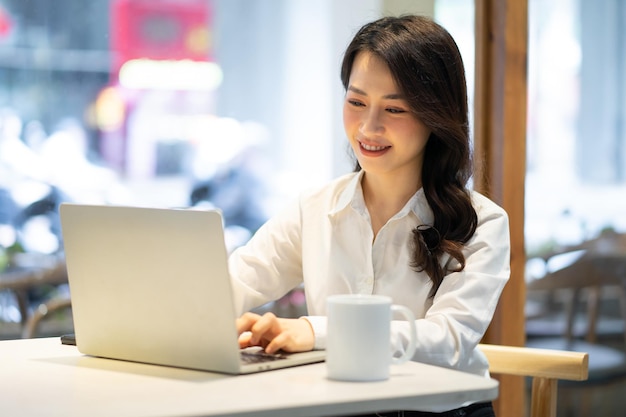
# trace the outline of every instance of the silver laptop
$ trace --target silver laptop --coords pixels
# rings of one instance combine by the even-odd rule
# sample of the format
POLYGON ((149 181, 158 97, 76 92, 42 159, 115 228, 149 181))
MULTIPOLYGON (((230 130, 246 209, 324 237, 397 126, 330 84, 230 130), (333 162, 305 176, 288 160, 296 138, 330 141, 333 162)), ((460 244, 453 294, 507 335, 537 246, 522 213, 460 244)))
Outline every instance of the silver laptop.
POLYGON ((236 316, 228 270, 222 216, 216 211, 63 204, 60 210, 77 348, 83 354, 116 359, 234 374, 255 372, 322 361, 325 352, 316 351, 293 354, 281 353, 269 356, 258 349, 239 350, 235 322, 236 316))

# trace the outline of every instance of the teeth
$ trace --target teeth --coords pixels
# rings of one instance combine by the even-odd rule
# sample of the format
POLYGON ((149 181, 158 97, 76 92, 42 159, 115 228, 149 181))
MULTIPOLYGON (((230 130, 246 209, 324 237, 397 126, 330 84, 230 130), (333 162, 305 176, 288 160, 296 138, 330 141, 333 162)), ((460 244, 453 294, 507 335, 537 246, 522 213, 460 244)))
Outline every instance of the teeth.
POLYGON ((386 146, 373 146, 362 143, 361 142, 361 146, 366 150, 371 151, 378 151, 382 150, 386 148, 386 146))

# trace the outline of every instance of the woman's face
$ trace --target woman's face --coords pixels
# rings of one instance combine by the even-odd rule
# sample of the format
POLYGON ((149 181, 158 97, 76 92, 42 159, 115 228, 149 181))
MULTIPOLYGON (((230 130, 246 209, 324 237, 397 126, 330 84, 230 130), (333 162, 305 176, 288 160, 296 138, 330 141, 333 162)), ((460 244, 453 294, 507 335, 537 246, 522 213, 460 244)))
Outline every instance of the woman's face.
POLYGON ((344 126, 347 136, 361 167, 367 174, 401 176, 405 178, 420 178, 424 149, 431 132, 410 110, 409 106, 396 84, 386 63, 375 55, 365 52, 359 52, 354 61, 344 102, 343 111, 344 126))

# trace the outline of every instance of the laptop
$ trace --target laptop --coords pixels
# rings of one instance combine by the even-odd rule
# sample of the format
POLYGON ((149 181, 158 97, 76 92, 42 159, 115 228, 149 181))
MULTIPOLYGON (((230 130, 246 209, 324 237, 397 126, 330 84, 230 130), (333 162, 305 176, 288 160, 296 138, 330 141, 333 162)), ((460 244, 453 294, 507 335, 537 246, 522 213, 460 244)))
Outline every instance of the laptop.
POLYGON ((100 357, 232 374, 243 374, 324 361, 324 351, 266 354, 259 348, 240 349, 235 322, 236 315, 228 269, 222 217, 219 211, 209 210, 148 208, 64 203, 59 207, 71 298, 76 347, 83 354, 100 357))

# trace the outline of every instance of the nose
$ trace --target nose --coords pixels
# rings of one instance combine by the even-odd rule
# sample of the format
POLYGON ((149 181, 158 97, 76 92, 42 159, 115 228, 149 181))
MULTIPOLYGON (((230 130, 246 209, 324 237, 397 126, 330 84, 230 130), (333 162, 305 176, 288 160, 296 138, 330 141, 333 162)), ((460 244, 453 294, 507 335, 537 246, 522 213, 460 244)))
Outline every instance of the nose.
POLYGON ((363 114, 359 130, 363 135, 368 136, 374 134, 380 134, 384 129, 381 115, 379 110, 372 108, 368 111, 363 113, 363 114))

